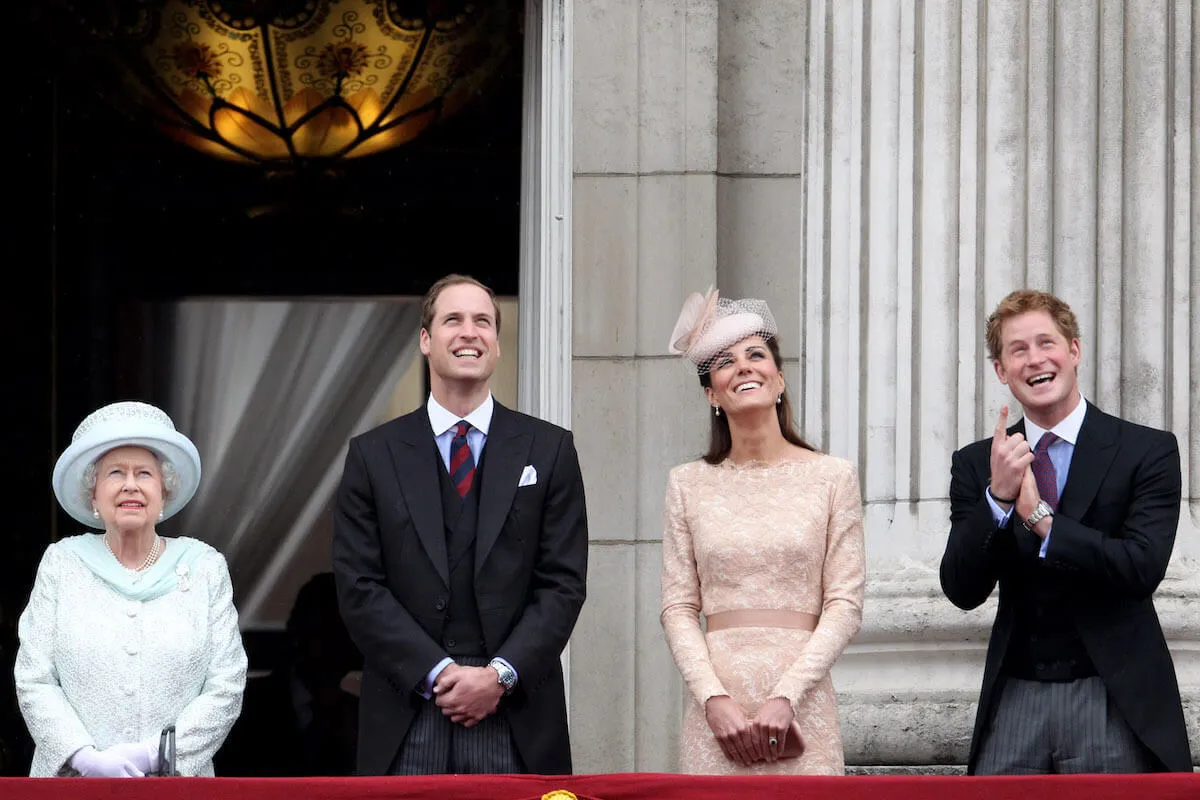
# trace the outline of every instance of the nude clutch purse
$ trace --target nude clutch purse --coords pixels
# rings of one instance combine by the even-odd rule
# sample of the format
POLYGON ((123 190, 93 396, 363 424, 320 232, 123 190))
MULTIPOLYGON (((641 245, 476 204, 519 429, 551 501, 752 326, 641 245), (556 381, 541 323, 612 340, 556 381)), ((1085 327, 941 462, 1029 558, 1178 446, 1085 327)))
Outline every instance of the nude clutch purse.
POLYGON ((784 750, 779 758, 792 758, 799 757, 804 751, 805 747, 799 726, 797 722, 793 720, 784 743, 784 750))

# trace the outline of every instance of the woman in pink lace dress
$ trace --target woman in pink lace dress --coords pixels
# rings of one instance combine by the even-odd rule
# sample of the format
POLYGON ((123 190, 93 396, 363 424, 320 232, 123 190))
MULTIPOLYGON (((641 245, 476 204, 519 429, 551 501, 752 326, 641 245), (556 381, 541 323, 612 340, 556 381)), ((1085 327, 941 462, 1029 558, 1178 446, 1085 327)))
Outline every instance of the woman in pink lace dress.
POLYGON ((670 649, 686 683, 688 695, 680 741, 681 771, 708 774, 844 774, 844 756, 830 668, 860 627, 865 570, 861 501, 856 471, 850 462, 816 452, 794 431, 772 316, 763 301, 720 299, 714 292, 689 298, 672 337, 672 350, 695 363, 713 414, 710 450, 703 459, 673 468, 668 479, 663 546, 661 619, 670 649))

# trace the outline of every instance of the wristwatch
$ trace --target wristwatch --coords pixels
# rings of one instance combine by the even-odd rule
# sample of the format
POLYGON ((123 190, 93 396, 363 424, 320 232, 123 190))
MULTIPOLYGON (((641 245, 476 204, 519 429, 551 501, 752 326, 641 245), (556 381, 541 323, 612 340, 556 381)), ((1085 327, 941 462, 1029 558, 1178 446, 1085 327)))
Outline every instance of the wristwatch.
POLYGON ((517 675, 507 664, 498 659, 493 659, 488 665, 498 673, 498 682, 504 689, 505 694, 510 693, 515 686, 517 681, 517 675))
POLYGON ((1037 505, 1031 515, 1023 523, 1026 529, 1032 532, 1033 528, 1039 521, 1048 516, 1053 516, 1053 509, 1042 499, 1037 505))

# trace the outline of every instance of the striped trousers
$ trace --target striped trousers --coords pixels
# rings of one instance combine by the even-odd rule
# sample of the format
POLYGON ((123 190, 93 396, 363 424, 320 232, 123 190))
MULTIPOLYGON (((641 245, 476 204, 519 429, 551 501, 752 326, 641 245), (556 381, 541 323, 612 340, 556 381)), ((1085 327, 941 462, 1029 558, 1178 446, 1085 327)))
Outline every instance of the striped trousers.
MULTIPOLYGON (((506 717, 503 700, 498 710, 470 729, 452 722, 430 698, 424 701, 409 729, 389 773, 396 775, 462 774, 517 774, 525 772, 506 717)), ((485 666, 490 659, 485 658, 457 657, 456 662, 464 666, 485 666)))
POLYGON ((975 774, 982 775, 1076 774, 1085 773, 1138 773, 1156 771, 1155 761, 1117 710, 1100 677, 1091 677, 1068 682, 1044 682, 1003 678, 998 701, 982 738, 975 774))

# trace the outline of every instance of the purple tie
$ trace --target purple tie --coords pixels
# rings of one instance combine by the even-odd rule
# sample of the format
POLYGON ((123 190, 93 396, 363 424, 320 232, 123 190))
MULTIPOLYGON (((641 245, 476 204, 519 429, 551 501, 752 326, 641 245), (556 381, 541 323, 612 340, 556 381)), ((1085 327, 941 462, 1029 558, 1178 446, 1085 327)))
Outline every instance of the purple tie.
POLYGON ((1047 503, 1056 512, 1059 501, 1056 470, 1049 456, 1048 450, 1051 445, 1059 440, 1058 436, 1051 432, 1046 432, 1038 442, 1034 451, 1034 460, 1031 467, 1041 499, 1047 503))
POLYGON ((451 442, 449 470, 451 480, 458 494, 464 498, 470 490, 473 480, 475 466, 466 435, 471 426, 466 421, 459 421, 456 425, 455 434, 451 442))

